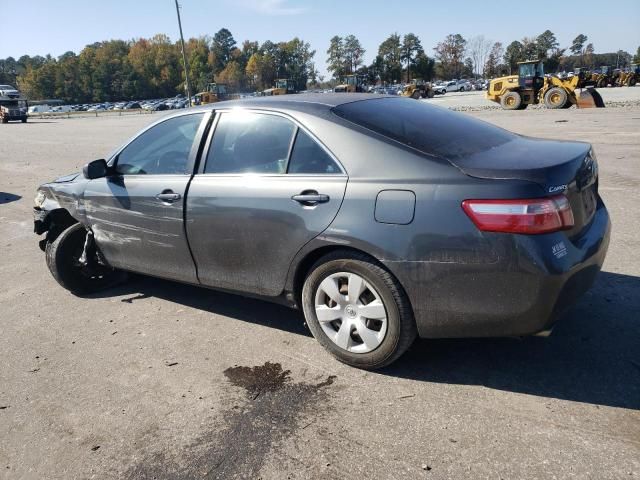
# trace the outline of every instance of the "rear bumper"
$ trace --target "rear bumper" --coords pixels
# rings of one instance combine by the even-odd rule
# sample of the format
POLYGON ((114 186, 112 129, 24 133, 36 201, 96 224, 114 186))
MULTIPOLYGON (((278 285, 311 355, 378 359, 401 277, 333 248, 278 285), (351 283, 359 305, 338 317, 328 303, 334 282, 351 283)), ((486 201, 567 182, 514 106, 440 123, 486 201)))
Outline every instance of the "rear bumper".
POLYGON ((496 255, 486 263, 428 262, 386 262, 389 269, 399 278, 411 300, 420 336, 430 338, 476 337, 530 335, 549 329, 562 313, 576 302, 579 297, 591 287, 604 261, 608 247, 611 227, 608 212, 600 200, 596 213, 590 225, 578 238, 571 240, 563 233, 533 236, 494 234, 486 234, 494 248, 496 255))

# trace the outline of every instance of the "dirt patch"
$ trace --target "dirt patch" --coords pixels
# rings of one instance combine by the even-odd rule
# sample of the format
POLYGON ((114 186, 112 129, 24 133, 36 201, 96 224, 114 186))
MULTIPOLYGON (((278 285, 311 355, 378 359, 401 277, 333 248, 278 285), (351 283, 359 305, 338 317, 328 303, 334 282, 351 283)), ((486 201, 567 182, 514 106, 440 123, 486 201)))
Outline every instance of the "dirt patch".
POLYGON ((192 443, 179 451, 168 453, 157 453, 131 467, 125 474, 126 479, 170 479, 177 480, 197 478, 212 479, 243 478, 257 478, 267 456, 281 441, 295 432, 298 428, 307 406, 313 405, 315 416, 328 399, 325 388, 334 382, 335 377, 331 376, 316 384, 298 383, 291 381, 289 370, 284 370, 280 364, 267 362, 262 366, 233 366, 223 372, 231 384, 244 390, 244 400, 233 406, 224 414, 224 424, 203 434, 192 443))

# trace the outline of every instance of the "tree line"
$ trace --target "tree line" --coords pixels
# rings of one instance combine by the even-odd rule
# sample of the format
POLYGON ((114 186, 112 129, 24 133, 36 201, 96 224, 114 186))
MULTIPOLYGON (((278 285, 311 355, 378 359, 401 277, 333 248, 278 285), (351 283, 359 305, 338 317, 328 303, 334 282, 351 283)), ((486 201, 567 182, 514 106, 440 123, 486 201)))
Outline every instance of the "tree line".
MULTIPOLYGON (((332 78, 319 75, 314 63, 315 52, 308 43, 298 38, 280 42, 266 41, 262 43, 246 40, 239 46, 230 31, 224 27, 214 35, 188 39, 186 43, 187 64, 192 93, 203 90, 209 82, 215 81, 228 84, 234 91, 254 91, 269 88, 279 78, 291 79, 298 89, 332 86, 347 74, 363 75, 369 84, 391 84, 419 78, 424 80, 480 77, 489 78, 517 72, 517 62, 533 59, 543 59, 546 72, 570 71, 577 67, 591 68, 606 65, 623 68, 634 62, 640 62, 640 46, 635 56, 623 51, 597 54, 585 34, 579 34, 568 47, 562 49, 553 32, 548 30, 535 37, 527 37, 512 42, 505 48, 501 42, 494 42, 481 35, 466 39, 461 34, 450 34, 433 48, 430 57, 416 34, 391 34, 379 46, 373 61, 367 65, 364 61, 366 51, 354 35, 331 37, 326 54, 327 69, 332 78)), ((185 80, 179 44, 161 33, 151 38, 127 41, 111 40, 87 45, 79 54, 69 51, 57 58, 40 56, 0 59, 0 82, 16 85, 32 99, 58 98, 67 102, 80 103, 133 99, 169 97, 184 91, 185 80)))

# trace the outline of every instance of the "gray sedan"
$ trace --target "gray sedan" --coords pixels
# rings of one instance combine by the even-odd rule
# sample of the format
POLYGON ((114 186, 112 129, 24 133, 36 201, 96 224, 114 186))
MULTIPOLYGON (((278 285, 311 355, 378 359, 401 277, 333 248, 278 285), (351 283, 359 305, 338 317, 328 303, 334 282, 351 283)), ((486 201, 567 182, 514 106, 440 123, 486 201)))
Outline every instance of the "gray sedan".
POLYGON ((258 296, 301 308, 314 337, 339 360, 359 368, 380 368, 396 360, 418 336, 431 338, 521 335, 547 332, 559 316, 590 286, 604 261, 610 233, 609 215, 598 193, 598 172, 595 154, 589 144, 525 138, 458 113, 409 99, 361 94, 307 94, 224 102, 166 116, 138 134, 105 160, 90 161, 82 171, 41 186, 36 195, 35 232, 45 235, 40 243, 53 276, 63 287, 80 296, 121 282, 129 271, 211 288, 258 296))

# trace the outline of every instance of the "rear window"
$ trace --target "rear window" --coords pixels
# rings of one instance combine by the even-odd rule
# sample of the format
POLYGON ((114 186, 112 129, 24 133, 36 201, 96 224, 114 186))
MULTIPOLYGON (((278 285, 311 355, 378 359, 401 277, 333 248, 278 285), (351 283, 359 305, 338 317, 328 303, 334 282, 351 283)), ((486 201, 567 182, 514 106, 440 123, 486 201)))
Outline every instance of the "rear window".
POLYGON ((516 135, 507 131, 468 116, 411 99, 384 98, 353 102, 341 105, 332 109, 335 114, 351 122, 425 153, 451 159, 467 156, 499 146, 513 139, 516 135))

